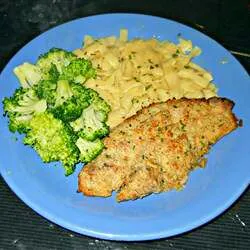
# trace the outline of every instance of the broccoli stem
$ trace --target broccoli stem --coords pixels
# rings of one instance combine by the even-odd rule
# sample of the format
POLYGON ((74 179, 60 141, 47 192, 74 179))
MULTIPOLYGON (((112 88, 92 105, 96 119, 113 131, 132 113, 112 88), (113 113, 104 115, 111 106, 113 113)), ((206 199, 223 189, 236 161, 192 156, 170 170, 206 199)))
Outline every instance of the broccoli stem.
POLYGON ((57 82, 57 86, 56 93, 57 91, 57 96, 55 104, 56 107, 61 105, 68 99, 72 96, 73 96, 69 82, 66 80, 60 80, 57 82))

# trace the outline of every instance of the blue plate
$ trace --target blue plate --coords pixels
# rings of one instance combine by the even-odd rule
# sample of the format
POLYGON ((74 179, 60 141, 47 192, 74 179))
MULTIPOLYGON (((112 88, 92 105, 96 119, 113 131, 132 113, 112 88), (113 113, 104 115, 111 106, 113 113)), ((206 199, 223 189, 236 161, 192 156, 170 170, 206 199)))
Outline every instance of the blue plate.
POLYGON ((182 233, 195 228, 209 221, 217 216, 230 206, 242 193, 250 183, 250 172, 249 168, 250 156, 249 138, 250 134, 250 97, 250 83, 248 74, 235 58, 225 49, 215 41, 200 32, 179 23, 158 17, 134 14, 106 14, 79 19, 61 25, 42 34, 27 44, 12 58, 3 71, 0 77, 0 98, 12 95, 14 90, 19 84, 12 72, 14 67, 26 61, 35 62, 38 56, 53 47, 59 47, 69 50, 73 50, 81 46, 84 35, 88 34, 96 37, 100 37, 119 34, 120 28, 127 28, 129 32, 129 38, 139 37, 144 39, 155 37, 161 40, 168 40, 177 42, 177 34, 181 33, 182 37, 192 40, 194 44, 202 48, 202 54, 194 61, 213 73, 216 83, 219 88, 219 95, 232 99, 236 104, 234 110, 238 117, 243 119, 244 125, 217 143, 209 154, 208 166, 204 169, 198 169, 191 173, 190 177, 185 189, 180 192, 173 191, 156 195, 152 195, 141 200, 117 203, 113 197, 107 198, 89 198, 77 193, 77 176, 81 168, 79 165, 74 174, 66 178, 63 170, 59 164, 43 164, 36 153, 30 148, 23 145, 20 136, 16 142, 14 135, 8 131, 7 119, 1 116, 0 121, 0 167, 2 176, 14 192, 29 206, 41 215, 59 225, 79 233, 104 239, 121 240, 147 240, 171 236, 182 233), (222 64, 222 59, 228 61, 222 64))

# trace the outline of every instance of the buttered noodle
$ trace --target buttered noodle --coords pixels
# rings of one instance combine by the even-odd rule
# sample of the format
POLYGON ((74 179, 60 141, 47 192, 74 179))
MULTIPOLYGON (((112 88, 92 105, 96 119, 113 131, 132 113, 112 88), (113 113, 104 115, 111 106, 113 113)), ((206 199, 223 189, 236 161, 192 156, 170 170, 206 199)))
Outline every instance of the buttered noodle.
POLYGON ((179 39, 179 43, 175 44, 168 41, 159 41, 155 39, 144 40, 140 39, 127 40, 127 30, 121 30, 119 38, 112 36, 99 39, 95 39, 90 36, 86 36, 84 40, 84 47, 73 52, 79 57, 83 57, 91 60, 97 72, 97 79, 90 79, 84 84, 88 87, 94 89, 111 105, 112 109, 109 115, 108 123, 112 129, 127 118, 133 115, 139 110, 152 103, 161 102, 173 98, 179 98, 183 97, 192 98, 208 98, 217 95, 217 89, 212 82, 213 76, 207 71, 191 61, 193 57, 198 56, 201 52, 199 48, 193 46, 190 40, 179 39))

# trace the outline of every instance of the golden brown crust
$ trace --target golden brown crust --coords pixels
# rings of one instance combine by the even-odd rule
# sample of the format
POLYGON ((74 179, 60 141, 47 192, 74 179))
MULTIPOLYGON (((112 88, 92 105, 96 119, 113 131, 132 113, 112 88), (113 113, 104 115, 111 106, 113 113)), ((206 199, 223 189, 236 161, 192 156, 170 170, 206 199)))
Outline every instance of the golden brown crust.
POLYGON ((79 191, 88 196, 101 196, 106 197, 111 195, 113 191, 118 191, 117 200, 120 201, 140 198, 148 194, 161 192, 173 189, 182 189, 187 180, 189 172, 198 166, 203 167, 206 161, 204 155, 208 152, 211 145, 215 143, 222 137, 238 127, 238 120, 232 112, 233 102, 225 98, 220 98, 214 97, 209 99, 188 99, 184 98, 177 100, 173 99, 163 103, 155 104, 143 109, 134 116, 130 118, 112 130, 109 136, 104 141, 106 148, 100 156, 95 160, 83 168, 79 175, 78 186, 79 191))

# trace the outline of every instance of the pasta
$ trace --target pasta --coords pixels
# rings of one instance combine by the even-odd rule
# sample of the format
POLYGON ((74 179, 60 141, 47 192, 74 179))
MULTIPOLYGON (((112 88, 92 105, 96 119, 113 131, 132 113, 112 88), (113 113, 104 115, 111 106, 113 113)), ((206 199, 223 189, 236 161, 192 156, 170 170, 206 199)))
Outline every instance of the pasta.
POLYGON ((217 95, 217 90, 215 86, 212 82, 213 78, 209 72, 191 61, 195 57, 199 55, 201 51, 198 47, 193 47, 191 40, 178 39, 180 43, 176 44, 166 41, 159 41, 155 39, 144 40, 140 39, 136 39, 128 41, 128 31, 122 28, 119 38, 113 36, 97 39, 90 36, 85 36, 83 48, 75 50, 74 53, 79 57, 83 57, 91 60, 97 71, 97 75, 96 79, 90 79, 84 84, 88 87, 94 89, 111 105, 112 109, 109 115, 108 123, 111 128, 115 127, 127 118, 133 115, 139 110, 152 103, 162 102, 172 98, 179 98, 183 97, 192 98, 208 98, 217 95))

